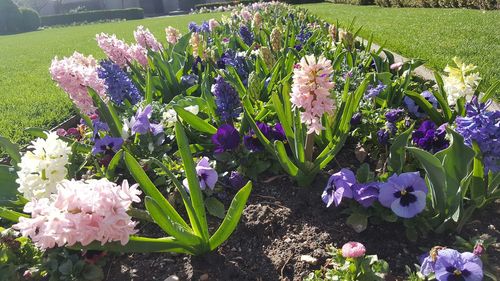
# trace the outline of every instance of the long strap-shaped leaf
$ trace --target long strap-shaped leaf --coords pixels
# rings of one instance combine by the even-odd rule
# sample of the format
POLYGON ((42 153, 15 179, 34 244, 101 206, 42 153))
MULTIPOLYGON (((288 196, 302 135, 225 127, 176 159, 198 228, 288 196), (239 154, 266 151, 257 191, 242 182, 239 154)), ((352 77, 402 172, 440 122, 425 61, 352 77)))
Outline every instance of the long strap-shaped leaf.
POLYGON ((156 223, 167 233, 175 237, 179 242, 194 246, 200 245, 201 239, 195 235, 191 230, 184 227, 177 222, 173 217, 175 217, 175 214, 169 213, 169 208, 163 208, 151 197, 147 196, 145 200, 145 204, 146 208, 156 223))
POLYGON ((13 143, 8 139, 4 137, 0 136, 0 145, 11 158, 14 162, 14 164, 20 163, 21 161, 21 155, 19 151, 19 147, 18 145, 13 143))
POLYGON ((204 120, 192 113, 179 106, 174 106, 175 111, 176 111, 180 118, 186 122, 192 127, 197 130, 201 132, 207 133, 212 135, 216 134, 217 130, 215 127, 210 124, 205 120, 204 120))
POLYGON ((233 199, 225 217, 222 223, 217 230, 210 239, 210 250, 214 250, 226 240, 227 240, 232 233, 236 227, 239 221, 245 206, 248 198, 251 192, 252 187, 252 183, 249 181, 236 195, 233 199))
POLYGON ((18 222, 20 217, 24 217, 28 218, 29 216, 25 214, 24 214, 14 211, 8 209, 3 207, 0 207, 0 218, 1 218, 14 222, 18 222))
POLYGON ((195 167, 189 147, 186 134, 180 122, 176 122, 175 129, 178 147, 180 152, 183 163, 190 191, 191 201, 197 217, 199 221, 201 229, 197 229, 197 226, 194 230, 196 235, 199 235, 202 239, 204 241, 208 242, 209 235, 205 209, 202 192, 201 191, 197 173, 195 167))
POLYGON ((121 137, 122 128, 122 124, 112 104, 113 103, 106 104, 96 92, 92 89, 88 87, 88 92, 97 107, 99 111, 100 117, 102 117, 109 127, 110 128, 110 132, 113 137, 121 137))
POLYGON ((68 248, 91 250, 97 250, 110 251, 124 253, 129 253, 140 252, 144 253, 153 252, 174 252, 194 255, 196 253, 191 247, 184 245, 179 241, 173 237, 155 238, 151 238, 135 236, 132 236, 126 245, 123 245, 119 242, 115 242, 107 243, 103 245, 99 242, 92 242, 91 244, 84 246, 78 244, 68 248))
POLYGON ((146 174, 142 168, 132 155, 127 152, 124 152, 124 159, 127 166, 130 172, 136 181, 148 196, 152 197, 161 207, 165 213, 171 214, 173 220, 175 220, 178 224, 187 229, 191 229, 184 220, 177 212, 156 187, 146 174))

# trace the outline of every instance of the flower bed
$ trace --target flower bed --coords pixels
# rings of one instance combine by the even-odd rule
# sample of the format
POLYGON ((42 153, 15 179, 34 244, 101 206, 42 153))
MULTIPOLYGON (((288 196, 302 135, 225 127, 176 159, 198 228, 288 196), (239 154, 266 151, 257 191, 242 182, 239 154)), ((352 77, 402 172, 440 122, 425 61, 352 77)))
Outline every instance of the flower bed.
MULTIPOLYGON (((271 256, 271 261, 252 259, 226 274, 210 271, 219 279, 254 279, 262 276, 317 280, 335 275, 342 280, 376 280, 389 275, 388 263, 368 254, 375 252, 389 261, 395 275, 402 277, 406 263, 414 271, 411 276, 429 275, 445 281, 448 276, 441 264, 453 263, 455 276, 470 274, 477 281, 489 273, 486 250, 492 239, 467 237, 472 242, 453 244, 447 239, 427 240, 428 236, 471 232, 466 226, 471 218, 499 198, 498 153, 499 111, 487 111, 489 100, 500 84, 495 84, 485 93, 476 92, 480 77, 473 67, 456 59, 443 76, 436 73, 436 83, 415 77, 412 72, 422 61, 395 62, 389 51, 383 56, 356 40, 357 30, 333 26, 300 9, 274 2, 235 7, 230 16, 189 25, 189 32, 183 35, 173 27, 166 27, 166 44, 140 25, 134 32, 136 43, 130 44, 110 34, 96 34, 96 42, 108 58, 100 61, 76 52, 70 57, 54 58, 49 71, 53 79, 69 96, 82 120, 76 127, 49 132, 33 128, 29 130, 37 138, 23 155, 16 146, 2 137, 1 143, 11 157, 11 166, 2 166, 3 188, 0 217, 12 221, 12 229, 19 231, 25 244, 41 255, 52 255, 47 264, 35 259, 31 268, 22 267, 13 275, 25 273, 35 278, 48 275, 57 278, 104 278, 102 268, 96 265, 104 253, 162 252, 126 262, 133 267, 166 252, 205 257, 217 249, 219 259, 212 262, 219 267, 230 262, 236 252, 258 252, 257 257, 271 256), (397 246, 384 252, 373 240, 376 233, 391 234, 396 227, 401 234, 395 242, 411 249, 400 264, 390 255, 399 253, 397 246), (414 269, 411 261, 421 254, 418 242, 430 252, 421 269, 414 269), (352 239, 367 244, 349 243, 339 251, 326 245, 348 242, 352 239), (435 244, 456 248, 465 254, 434 248, 435 244), (86 251, 86 263, 74 257, 80 250, 86 251), (278 176, 283 182, 268 187, 278 176), (333 234, 348 225, 339 238, 333 234), (257 274, 247 274, 253 266, 257 274), (270 244, 269 253, 261 248, 270 244), (307 274, 322 265, 321 270, 307 274), (244 223, 237 227, 241 216, 244 223)), ((171 269, 177 273, 187 261, 176 259, 171 269)), ((194 272, 181 272, 188 279, 194 272)))

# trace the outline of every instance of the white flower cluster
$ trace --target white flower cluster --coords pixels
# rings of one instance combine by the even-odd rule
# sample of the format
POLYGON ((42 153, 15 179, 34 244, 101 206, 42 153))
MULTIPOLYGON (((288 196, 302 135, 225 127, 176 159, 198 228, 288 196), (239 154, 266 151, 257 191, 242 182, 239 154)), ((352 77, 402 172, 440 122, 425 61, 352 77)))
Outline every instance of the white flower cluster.
POLYGON ((56 185, 66 178, 67 172, 66 166, 69 161, 69 156, 71 149, 65 142, 60 139, 55 132, 47 133, 47 139, 39 138, 33 141, 30 147, 31 151, 26 152, 19 164, 18 179, 15 181, 20 185, 18 190, 26 199, 30 200, 34 198, 38 199, 42 198, 46 198, 57 191, 56 185))
MULTIPOLYGON (((169 109, 163 113, 163 123, 167 128, 171 127, 175 127, 174 126, 177 121, 177 114, 175 110, 173 109, 169 109)), ((194 106, 190 106, 184 107, 184 111, 185 110, 195 115, 199 114, 199 106, 197 105, 192 105, 194 106)))
POLYGON ((448 66, 443 70, 448 73, 448 76, 443 77, 444 89, 447 94, 447 97, 449 105, 455 105, 457 100, 462 97, 466 97, 466 101, 470 99, 474 93, 478 85, 481 78, 477 72, 473 73, 471 72, 477 67, 471 64, 467 65, 455 57, 453 60, 457 67, 448 66))

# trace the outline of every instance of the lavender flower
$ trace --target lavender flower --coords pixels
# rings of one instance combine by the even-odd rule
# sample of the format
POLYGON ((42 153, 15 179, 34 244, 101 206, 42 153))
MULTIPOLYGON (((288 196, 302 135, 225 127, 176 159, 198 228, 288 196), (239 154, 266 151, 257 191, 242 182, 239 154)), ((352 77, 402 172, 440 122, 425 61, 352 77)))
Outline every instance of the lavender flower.
POLYGON ((379 95, 386 87, 380 80, 375 88, 371 83, 368 87, 366 91, 366 93, 364 97, 366 99, 373 98, 379 95))
POLYGON ((212 86, 212 93, 215 97, 216 106, 217 106, 216 112, 220 117, 223 122, 232 122, 232 120, 238 117, 242 111, 240 98, 238 94, 234 88, 219 75, 215 80, 215 82, 212 86))
POLYGON ((123 139, 119 138, 115 138, 110 136, 105 136, 104 138, 100 139, 96 139, 91 153, 95 155, 101 153, 109 154, 113 154, 118 151, 121 147, 123 143, 123 139))
POLYGON ((403 109, 398 108, 396 109, 392 109, 387 112, 386 111, 385 117, 388 122, 394 123, 399 121, 403 117, 404 111, 403 109))
POLYGON ((414 144, 419 147, 430 152, 435 153, 448 147, 450 142, 446 138, 446 124, 441 125, 440 127, 436 128, 436 124, 429 120, 427 120, 422 123, 418 129, 413 132, 412 137, 414 144))
POLYGON ((212 136, 211 140, 215 147, 215 153, 222 153, 228 151, 233 150, 237 148, 240 142, 240 137, 238 132, 232 125, 228 124, 223 124, 218 128, 216 133, 212 136))
POLYGON ((438 251, 437 258, 434 267, 435 276, 438 281, 458 281, 462 280, 467 281, 479 281, 483 280, 483 274, 482 263, 480 258, 469 252, 460 253, 453 249, 443 249, 438 251))
MULTIPOLYGON (((257 136, 252 128, 248 134, 243 137, 243 142, 246 148, 251 151, 255 152, 264 150, 264 146, 263 145, 257 137, 257 136)), ((257 122, 257 126, 264 136, 269 139, 272 140, 273 136, 273 132, 270 126, 266 124, 261 122, 257 122)))
MULTIPOLYGON (((403 103, 411 114, 418 118, 422 118, 426 116, 426 112, 415 103, 410 97, 406 96, 405 96, 403 100, 403 103)), ((431 103, 434 108, 438 108, 438 102, 434 95, 429 91, 425 91, 420 94, 420 95, 426 99, 429 103, 431 103)))
POLYGON ((105 83, 107 87, 107 94, 113 102, 117 104, 122 105, 125 99, 129 100, 133 104, 135 104, 141 100, 141 96, 139 91, 132 81, 124 71, 116 64, 109 60, 104 60, 100 62, 100 68, 98 68, 98 75, 100 79, 104 79, 105 83))
POLYGON ((367 208, 373 205, 374 202, 378 199, 379 191, 379 183, 375 182, 371 182, 373 183, 362 183, 364 184, 358 183, 353 185, 352 187, 353 195, 354 199, 364 207, 367 208))
MULTIPOLYGON (((211 167, 207 157, 203 157, 198 163, 196 167, 196 170, 201 190, 205 190, 207 187, 212 190, 214 189, 216 184, 218 180, 218 175, 216 171, 211 167)), ((184 178, 183 185, 189 189, 188 180, 184 178)))
POLYGON ((323 192, 322 197, 321 195, 323 201, 326 205, 326 207, 330 207, 334 202, 337 207, 341 202, 342 198, 353 198, 353 194, 352 187, 356 182, 356 178, 354 174, 351 170, 345 168, 340 171, 332 175, 329 179, 326 187, 323 192))
POLYGON ((150 123, 150 119, 152 114, 152 109, 151 105, 147 105, 143 110, 143 108, 139 108, 135 116, 135 120, 132 126, 132 134, 137 134, 135 133, 142 134, 151 133, 155 136, 163 132, 163 125, 159 124, 150 123))
POLYGON ((253 41, 254 41, 254 37, 251 31, 249 30, 247 26, 243 25, 241 25, 239 30, 239 34, 245 44, 249 45, 248 46, 252 45, 253 41))
POLYGON ((426 195, 428 191, 424 179, 420 177, 419 172, 409 172, 398 175, 395 174, 390 177, 387 182, 380 184, 380 189, 379 200, 382 205, 389 208, 397 215, 404 218, 411 218, 423 211, 426 205, 426 195))
POLYGON ((476 97, 473 97, 470 103, 466 104, 466 117, 456 117, 456 131, 463 136, 465 143, 471 147, 474 140, 478 145, 482 154, 486 172, 489 170, 496 172, 500 171, 500 111, 487 111, 487 109, 492 102, 480 103, 476 97))

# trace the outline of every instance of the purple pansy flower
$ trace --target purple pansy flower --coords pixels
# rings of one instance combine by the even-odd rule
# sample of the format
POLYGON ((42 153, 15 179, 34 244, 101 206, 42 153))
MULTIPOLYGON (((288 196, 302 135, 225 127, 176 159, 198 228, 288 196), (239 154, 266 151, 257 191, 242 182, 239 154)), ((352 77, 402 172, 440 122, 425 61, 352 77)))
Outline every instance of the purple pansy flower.
MULTIPOLYGON (((246 148, 251 151, 255 152, 264 150, 264 146, 263 145, 258 138, 253 129, 251 129, 248 133, 248 134, 243 137, 243 142, 246 148)), ((264 123, 260 122, 255 123, 259 129, 262 133, 267 139, 272 140, 273 138, 273 132, 272 128, 268 125, 264 123)))
POLYGON ((92 153, 95 155, 99 153, 113 153, 118 151, 121 147, 123 143, 123 139, 119 138, 115 138, 110 136, 104 136, 106 137, 100 139, 96 139, 93 148, 92 153))
POLYGON ((332 175, 329 179, 326 187, 323 192, 322 197, 323 201, 329 208, 333 202, 337 207, 341 202, 342 198, 353 198, 352 186, 356 183, 356 178, 354 174, 351 170, 343 168, 338 172, 332 175))
POLYGON ((391 209, 397 215, 404 218, 411 218, 423 211, 426 205, 426 195, 428 190, 424 180, 419 174, 418 172, 409 172, 398 175, 395 174, 390 177, 387 182, 380 184, 379 196, 379 200, 382 205, 391 209))
POLYGON ((370 182, 372 183, 358 183, 353 185, 352 188, 353 194, 353 198, 364 207, 366 208, 372 206, 374 202, 378 199, 379 191, 379 183, 375 182, 370 182))
POLYGON ((231 186, 232 187, 236 189, 240 189, 245 186, 246 182, 242 174, 236 171, 232 171, 229 177, 229 182, 231 186))
POLYGON ((388 143, 389 137, 389 131, 385 129, 380 129, 377 133, 377 139, 380 145, 386 145, 388 143))
POLYGON ((151 105, 148 105, 144 108, 139 108, 135 116, 135 121, 132 125, 132 133, 145 134, 150 132, 155 136, 163 132, 163 125, 159 124, 150 123, 149 119, 151 118, 152 113, 152 109, 151 105))
MULTIPOLYGON (((426 116, 426 112, 415 103, 414 100, 407 96, 405 96, 403 100, 403 103, 411 114, 418 118, 422 118, 426 116)), ((420 94, 420 95, 426 99, 434 108, 438 108, 438 102, 434 95, 429 91, 425 91, 420 94)))
POLYGON ((107 123, 103 122, 98 119, 94 119, 92 120, 93 130, 93 136, 91 140, 94 141, 99 138, 99 132, 101 131, 108 132, 109 130, 109 125, 108 127, 107 123))
POLYGON ((283 126, 282 127, 281 123, 276 123, 272 131, 273 136, 274 140, 277 140, 282 141, 286 143, 287 140, 285 132, 283 126))
POLYGON ((354 127, 360 124, 362 119, 362 114, 359 112, 355 112, 357 113, 354 113, 350 121, 350 125, 354 127))
POLYGON ((237 148, 240 142, 240 137, 238 131, 232 125, 228 124, 223 124, 218 128, 216 133, 212 136, 211 140, 215 147, 215 153, 222 153, 227 151, 232 150, 237 148))
POLYGON ((479 281, 483 280, 483 276, 482 263, 479 257, 469 252, 460 253, 453 249, 445 249, 438 251, 437 259, 434 266, 435 277, 439 281, 479 281))
MULTIPOLYGON (((218 175, 216 171, 210 165, 208 157, 203 157, 198 163, 196 167, 196 170, 201 190, 205 190, 207 187, 212 190, 214 189, 215 185, 218 180, 218 175)), ((189 190, 189 187, 188 182, 186 177, 183 182, 184 186, 189 190)))
POLYGON ((412 133, 412 138, 415 145, 425 150, 430 152, 435 153, 448 147, 450 142, 446 138, 446 123, 438 127, 431 120, 427 120, 421 123, 419 128, 412 133))

